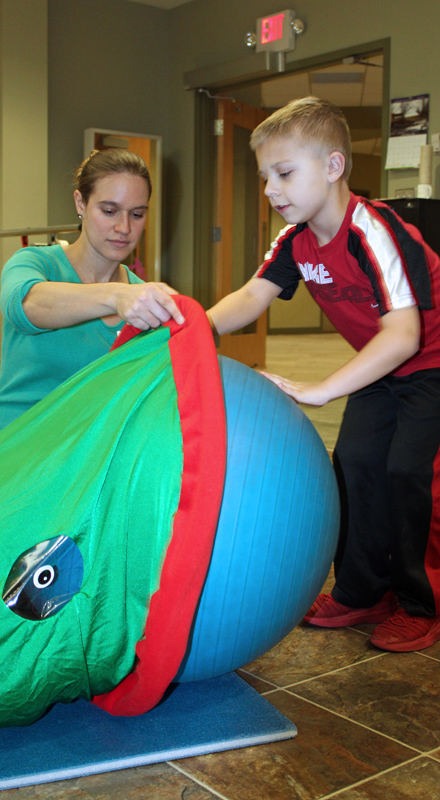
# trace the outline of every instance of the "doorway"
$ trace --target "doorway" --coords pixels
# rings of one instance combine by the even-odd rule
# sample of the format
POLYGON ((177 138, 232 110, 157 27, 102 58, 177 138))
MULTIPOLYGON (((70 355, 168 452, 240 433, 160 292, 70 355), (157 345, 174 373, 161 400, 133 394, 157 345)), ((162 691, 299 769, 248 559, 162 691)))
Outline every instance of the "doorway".
MULTIPOLYGON (((374 199, 386 195, 385 155, 381 143, 387 139, 389 121, 389 40, 383 40, 341 52, 327 54, 295 65, 287 64, 285 73, 247 82, 199 88, 196 98, 196 176, 200 215, 195 211, 195 252, 194 285, 197 299, 207 308, 235 287, 227 273, 249 279, 244 264, 233 263, 233 254, 219 258, 220 241, 216 241, 218 209, 225 200, 221 183, 224 177, 219 169, 219 147, 212 144, 221 102, 228 98, 230 103, 250 107, 265 117, 291 100, 312 94, 329 100, 343 109, 349 125, 353 142, 354 166, 349 186, 354 192, 374 199), (212 181, 214 160, 217 164, 215 187, 212 181), (207 208, 211 211, 211 228, 207 222, 207 208), (199 153, 204 153, 204 160, 197 157, 199 153)), ((263 338, 267 329, 270 333, 328 332, 334 329, 317 307, 304 286, 300 285, 293 300, 288 303, 276 299, 270 308, 267 321, 263 319, 259 323, 263 338)), ((256 226, 248 205, 244 216, 243 209, 232 200, 229 223, 232 237, 234 229, 256 226)), ((271 208, 266 230, 260 234, 263 254, 285 223, 271 208)), ((265 364, 260 359, 264 344, 258 361, 253 363, 236 351, 233 357, 253 366, 265 364)), ((257 225, 262 231, 261 205, 252 213, 257 216, 257 225)), ((227 235, 223 224, 221 235, 227 235)), ((235 182, 233 175, 228 182, 235 182)))
MULTIPOLYGON (((240 102, 219 98, 217 102, 216 134, 217 138, 217 164, 215 206, 215 301, 238 289, 252 277, 262 260, 267 248, 269 213, 269 203, 264 194, 262 182, 257 173, 254 156, 249 145, 252 131, 266 116, 264 111, 240 102)), ((265 364, 266 313, 244 329, 220 337, 218 350, 220 354, 233 358, 251 367, 265 364)))
POLYGON ((152 136, 94 128, 89 128, 84 131, 84 155, 85 159, 94 149, 102 150, 114 147, 130 150, 140 156, 148 166, 152 183, 153 190, 150 200, 143 233, 140 242, 128 260, 126 265, 141 270, 141 275, 148 281, 161 281, 161 224, 162 138, 158 136, 152 136))

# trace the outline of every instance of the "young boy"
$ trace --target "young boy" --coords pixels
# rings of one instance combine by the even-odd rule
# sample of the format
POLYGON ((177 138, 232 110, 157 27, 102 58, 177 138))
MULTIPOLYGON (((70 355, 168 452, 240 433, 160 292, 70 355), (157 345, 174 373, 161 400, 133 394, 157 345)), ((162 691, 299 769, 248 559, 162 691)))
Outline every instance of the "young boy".
POLYGON ((334 455, 341 501, 341 531, 335 562, 336 583, 330 595, 320 595, 304 619, 314 626, 337 627, 369 622, 378 623, 370 641, 380 649, 407 652, 429 647, 440 638, 440 259, 424 242, 418 230, 402 221, 387 205, 351 195, 347 183, 351 168, 350 134, 343 114, 330 103, 311 97, 293 102, 273 114, 254 130, 251 141, 271 204, 287 222, 255 276, 238 291, 221 300, 208 313, 213 330, 223 335, 256 319, 277 296, 289 300, 302 277, 319 306, 358 353, 345 365, 319 383, 299 383, 268 376, 297 402, 320 406, 338 397, 350 395, 334 455))

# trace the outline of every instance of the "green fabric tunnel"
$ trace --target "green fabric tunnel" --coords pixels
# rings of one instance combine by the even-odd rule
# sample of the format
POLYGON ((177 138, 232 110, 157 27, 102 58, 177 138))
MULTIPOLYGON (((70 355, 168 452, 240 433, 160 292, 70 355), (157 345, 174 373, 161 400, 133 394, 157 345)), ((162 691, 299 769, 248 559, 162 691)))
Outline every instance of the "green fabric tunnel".
POLYGON ((155 706, 176 674, 186 649, 189 631, 209 563, 223 491, 226 440, 223 396, 215 348, 204 311, 192 300, 181 297, 177 300, 187 320, 182 327, 172 322, 153 332, 137 334, 126 325, 119 347, 80 372, 0 433, 0 585, 3 589, 3 601, 0 605, 0 662, 3 682, 0 693, 0 726, 32 723, 56 702, 69 702, 78 697, 90 699, 113 714, 140 714, 155 706))

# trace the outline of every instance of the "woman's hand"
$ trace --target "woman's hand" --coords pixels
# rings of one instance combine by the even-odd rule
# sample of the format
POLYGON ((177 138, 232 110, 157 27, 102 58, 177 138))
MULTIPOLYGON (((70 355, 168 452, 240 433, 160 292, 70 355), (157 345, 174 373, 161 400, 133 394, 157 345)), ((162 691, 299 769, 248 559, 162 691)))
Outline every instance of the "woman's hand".
POLYGON ((41 329, 59 329, 97 318, 107 318, 107 322, 111 321, 111 317, 115 316, 115 324, 121 319, 142 330, 155 328, 172 318, 179 324, 184 323, 184 317, 172 297, 179 293, 164 283, 130 284, 114 282, 83 284, 41 281, 31 287, 23 302, 23 310, 32 324, 41 329))
POLYGON ((172 297, 179 293, 164 283, 147 283, 141 284, 119 285, 120 290, 116 298, 116 313, 126 322, 142 330, 159 327, 162 323, 167 322, 172 318, 179 324, 184 323, 184 317, 172 297))
POLYGON ((310 383, 306 382, 293 382, 283 378, 280 376, 262 371, 261 374, 270 380, 287 394, 293 398, 296 402, 314 406, 321 406, 326 404, 330 399, 325 391, 325 387, 323 382, 310 383))

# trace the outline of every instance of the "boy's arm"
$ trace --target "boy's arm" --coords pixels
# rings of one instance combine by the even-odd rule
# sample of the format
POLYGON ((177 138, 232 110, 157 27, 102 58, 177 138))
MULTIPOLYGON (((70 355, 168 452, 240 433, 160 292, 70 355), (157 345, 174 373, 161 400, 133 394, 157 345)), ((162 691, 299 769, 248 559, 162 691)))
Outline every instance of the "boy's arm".
POLYGON ((418 307, 413 306, 389 312, 382 317, 382 329, 349 362, 320 382, 314 383, 291 382, 277 376, 265 374, 284 391, 298 402, 306 404, 320 406, 334 399, 348 395, 376 381, 393 371, 418 351, 420 340, 420 319, 418 307))
POLYGON ((206 312, 213 332, 222 335, 240 329, 257 319, 268 307, 271 303, 281 292, 282 288, 264 278, 252 278, 238 290, 228 295, 206 312))

